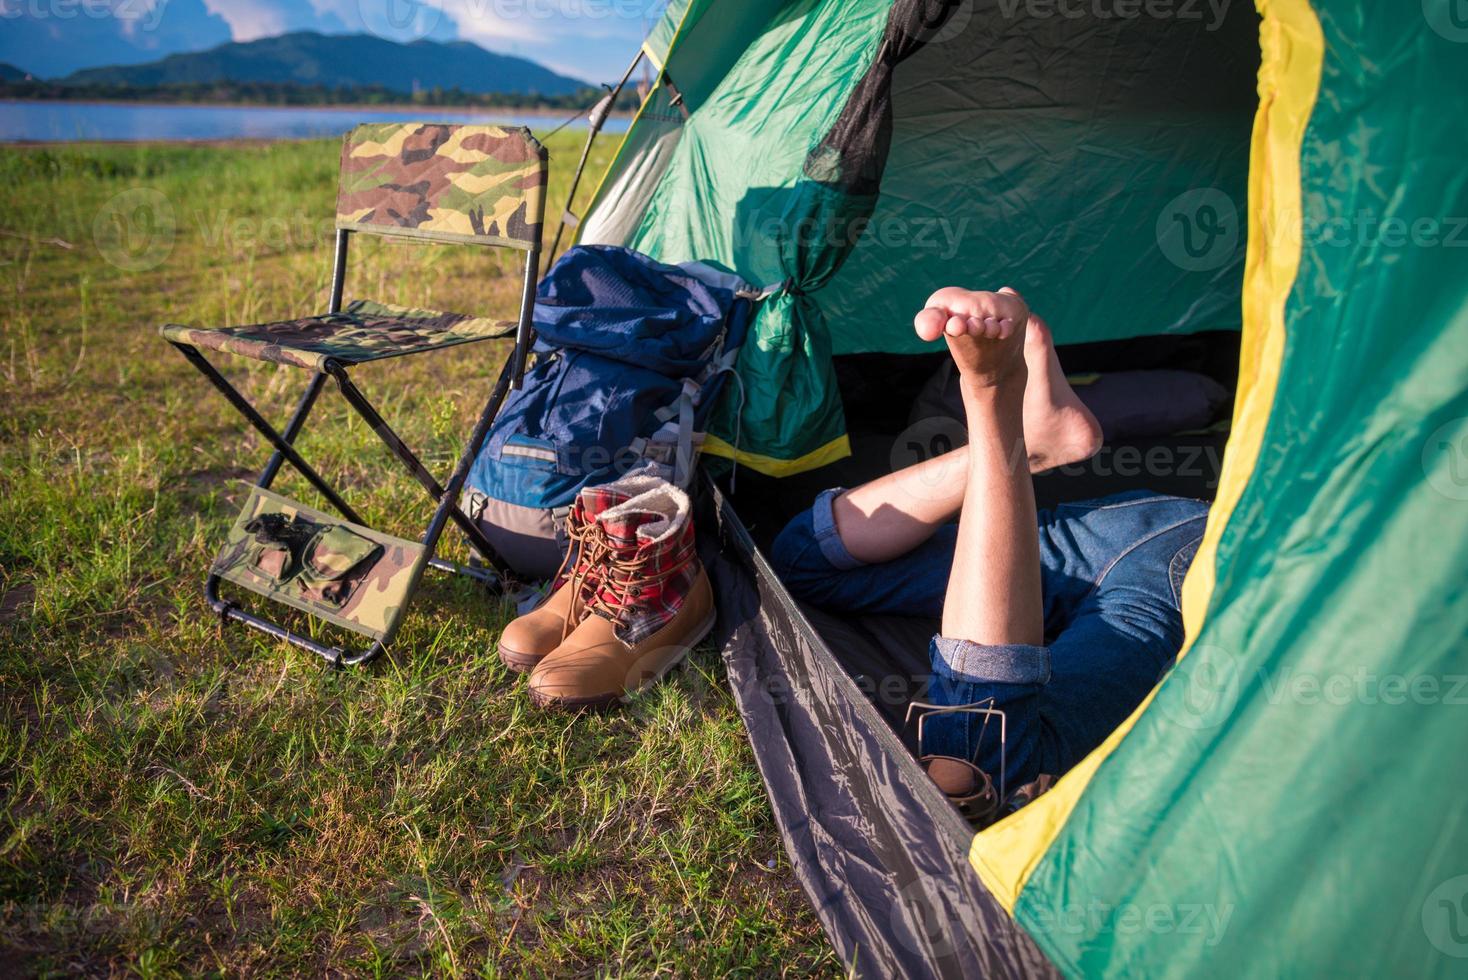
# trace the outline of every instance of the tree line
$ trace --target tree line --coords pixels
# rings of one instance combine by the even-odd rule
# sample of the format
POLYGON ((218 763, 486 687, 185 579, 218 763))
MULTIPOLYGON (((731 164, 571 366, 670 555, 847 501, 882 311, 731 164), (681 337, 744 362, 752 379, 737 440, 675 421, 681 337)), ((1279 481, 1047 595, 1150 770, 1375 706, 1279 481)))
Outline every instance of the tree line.
MULTIPOLYGON (((120 83, 65 84, 40 80, 0 82, 0 98, 84 101, 140 101, 179 104, 239 104, 269 106, 372 105, 414 105, 444 107, 571 110, 591 106, 605 93, 601 88, 589 87, 564 95, 544 95, 536 93, 470 93, 460 89, 436 87, 408 93, 377 86, 329 86, 292 83, 217 81, 139 85, 120 83)), ((620 95, 616 109, 634 111, 640 99, 630 84, 620 95)))

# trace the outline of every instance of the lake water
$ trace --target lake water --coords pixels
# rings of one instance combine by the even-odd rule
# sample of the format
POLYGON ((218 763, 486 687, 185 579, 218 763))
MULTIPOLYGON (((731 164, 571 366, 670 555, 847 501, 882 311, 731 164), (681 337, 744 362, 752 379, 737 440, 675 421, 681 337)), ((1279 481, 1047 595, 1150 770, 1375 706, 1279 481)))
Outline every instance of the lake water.
MULTIPOLYGON (((0 142, 21 140, 44 141, 98 141, 257 139, 302 138, 341 135, 358 123, 426 120, 453 123, 489 123, 526 126, 539 136, 563 122, 569 112, 545 115, 492 110, 454 110, 426 107, 421 110, 376 110, 368 108, 250 107, 0 100, 0 142)), ((623 116, 607 119, 604 132, 625 132, 630 121, 623 116)), ((585 128, 586 120, 584 113, 567 128, 585 128)))

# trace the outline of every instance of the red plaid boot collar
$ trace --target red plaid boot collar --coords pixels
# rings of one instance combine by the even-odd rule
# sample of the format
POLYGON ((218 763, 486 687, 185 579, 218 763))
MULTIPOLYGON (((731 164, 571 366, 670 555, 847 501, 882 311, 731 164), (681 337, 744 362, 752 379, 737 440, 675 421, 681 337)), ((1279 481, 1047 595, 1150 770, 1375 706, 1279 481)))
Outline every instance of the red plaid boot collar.
POLYGON ((588 603, 595 613, 613 621, 616 634, 626 645, 633 646, 665 627, 679 611, 698 574, 695 531, 685 499, 678 520, 681 524, 664 535, 649 535, 648 530, 667 519, 665 515, 652 511, 633 509, 597 521, 606 549, 601 560, 599 583, 588 603))
MULTIPOLYGON (((552 580, 551 593, 568 584, 582 593, 582 602, 586 594, 595 587, 606 545, 604 537, 598 533, 597 519, 601 513, 630 499, 633 494, 618 483, 583 488, 578 494, 566 519, 567 550, 561 566, 552 580)), ((572 624, 568 621, 567 632, 572 624)))

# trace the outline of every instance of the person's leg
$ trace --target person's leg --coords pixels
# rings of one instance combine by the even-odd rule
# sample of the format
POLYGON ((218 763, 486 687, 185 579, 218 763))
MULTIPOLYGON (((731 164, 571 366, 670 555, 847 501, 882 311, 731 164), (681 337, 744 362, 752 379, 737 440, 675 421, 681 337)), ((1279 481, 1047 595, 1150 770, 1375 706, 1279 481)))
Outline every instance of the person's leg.
POLYGON ((811 507, 790 521, 777 537, 770 552, 770 560, 781 581, 794 596, 813 605, 844 613, 922 616, 937 618, 941 612, 957 529, 951 522, 925 534, 916 546, 884 562, 875 565, 858 560, 847 551, 836 528, 832 504, 844 491, 838 488, 822 492, 811 507))
POLYGON ((1036 510, 1028 466, 1015 463, 1027 459, 1023 415, 1027 367, 1023 354, 1028 309, 1017 294, 945 289, 936 292, 914 321, 918 334, 928 340, 943 336, 958 369, 969 433, 968 466, 953 563, 944 604, 943 632, 946 637, 982 644, 1040 644, 1044 637, 1036 510))
MULTIPOLYGON (((847 552, 860 563, 881 563, 913 551, 939 528, 954 521, 963 503, 970 469, 969 449, 966 445, 950 453, 910 466, 841 494, 833 503, 833 518, 847 552)), ((1005 464, 1013 469, 1037 472, 1088 458, 1100 449, 1101 428, 1070 387, 1061 368, 1047 323, 1031 313, 1027 323, 1018 327, 1023 333, 1022 427, 1024 438, 1007 450, 1019 454, 1005 464)), ((1000 295, 1023 303, 1017 293, 1001 291, 1000 295)))
MULTIPOLYGON (((944 707, 980 706, 1009 712, 1011 702, 1030 702, 1049 675, 1049 659, 1044 647, 1044 609, 1036 509, 1028 465, 1023 414, 1027 366, 1022 354, 1027 308, 1013 293, 976 293, 955 289, 936 292, 914 323, 924 340, 944 336, 958 369, 969 434, 968 465, 954 553, 942 615, 942 631, 929 648, 935 671, 928 692, 929 702, 944 707)), ((998 801, 967 764, 980 747, 972 743, 990 728, 985 717, 962 712, 933 714, 923 719, 919 750, 928 760, 928 775, 956 802, 977 808, 998 806, 998 801)), ((1008 739, 1029 739, 1018 715, 1005 725, 1008 739)))
POLYGON ((1180 604, 1182 582, 1201 539, 1208 510, 1205 502, 1133 492, 1101 501, 1064 505, 1041 518, 1039 539, 1047 616, 1045 647, 989 646, 935 636, 931 649, 933 673, 927 700, 945 706, 983 704, 1003 711, 1008 745, 1001 752, 999 719, 968 713, 929 716, 922 751, 969 760, 1011 791, 1043 774, 1061 775, 1095 748, 1135 709, 1171 664, 1184 638, 1180 604), (1028 663, 1028 674, 1015 668, 1028 663))

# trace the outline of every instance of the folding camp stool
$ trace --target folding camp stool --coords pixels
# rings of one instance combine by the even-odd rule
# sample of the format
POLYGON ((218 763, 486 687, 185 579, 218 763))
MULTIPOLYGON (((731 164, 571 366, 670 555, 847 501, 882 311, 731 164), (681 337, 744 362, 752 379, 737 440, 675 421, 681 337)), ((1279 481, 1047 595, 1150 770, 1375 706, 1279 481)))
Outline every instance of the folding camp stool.
POLYGON ((274 448, 208 576, 205 596, 218 614, 318 654, 336 665, 371 662, 391 642, 427 565, 494 583, 504 568, 490 543, 457 505, 464 480, 511 385, 520 386, 529 347, 541 243, 547 164, 546 150, 525 129, 412 123, 359 126, 345 137, 341 158, 333 274, 327 314, 261 325, 203 329, 168 324, 160 330, 274 448), (351 381, 347 370, 360 363, 433 351, 514 333, 517 342, 446 485, 442 487, 351 381), (510 322, 360 301, 341 307, 349 238, 355 232, 449 243, 504 247, 526 252, 518 321, 510 322), (351 405, 437 503, 422 540, 410 541, 369 528, 347 502, 300 456, 294 444, 328 376, 351 405), (200 349, 245 356, 309 370, 311 378, 285 428, 277 432, 205 357, 200 349), (223 580, 371 638, 370 647, 354 652, 320 643, 246 611, 218 593, 223 580), (283 462, 289 462, 341 516, 333 517, 269 490, 283 462), (435 557, 437 544, 448 520, 454 520, 489 569, 467 568, 435 557))

